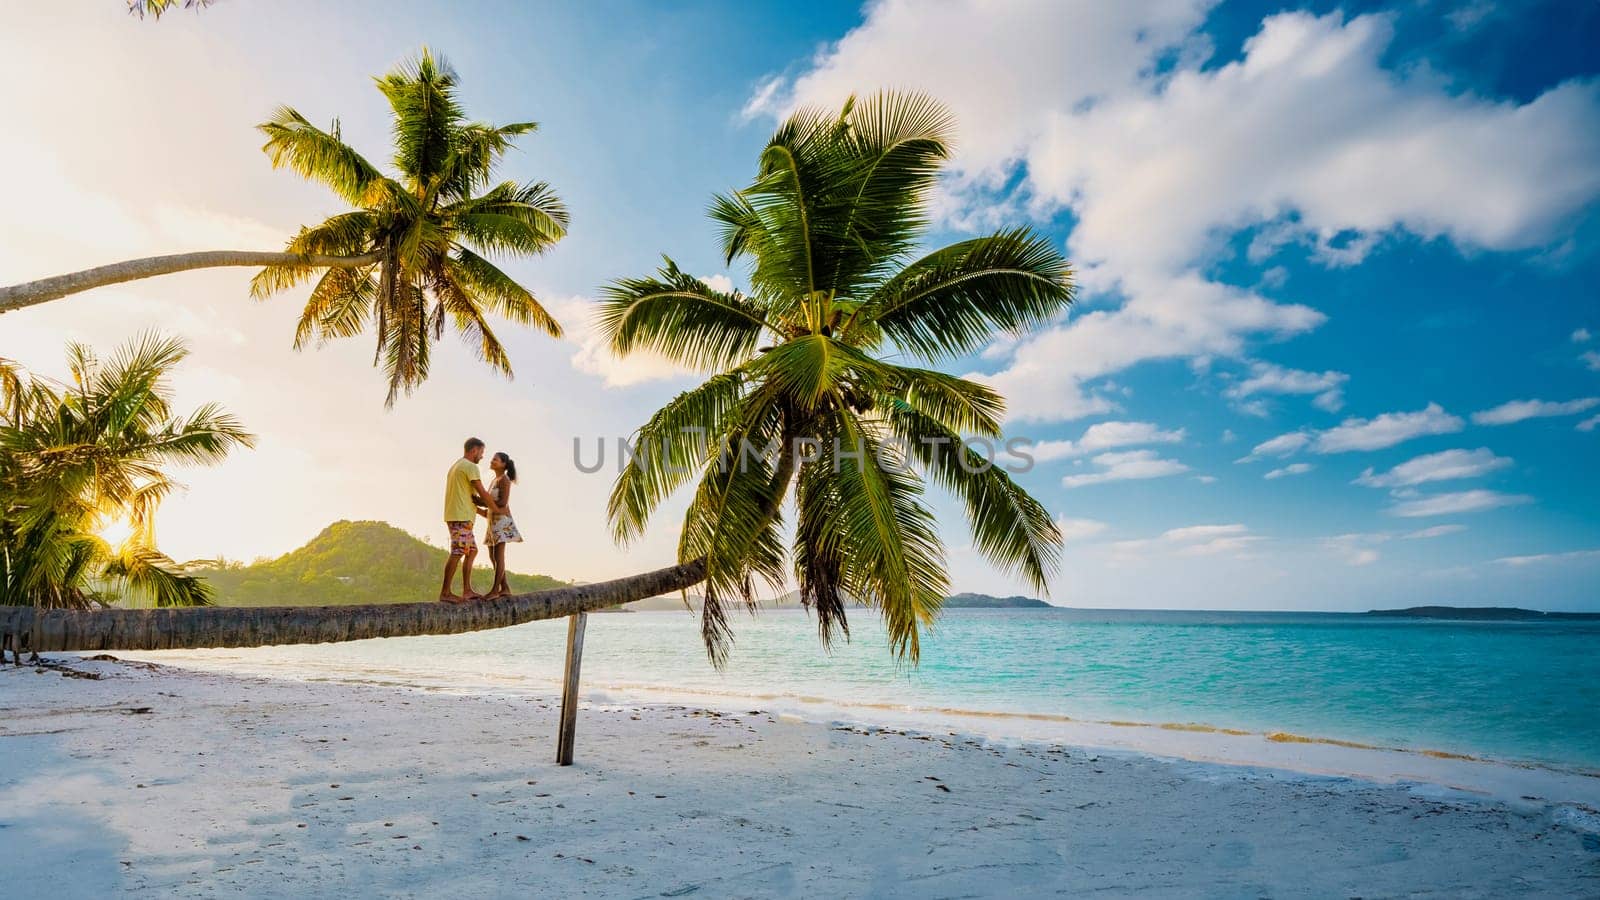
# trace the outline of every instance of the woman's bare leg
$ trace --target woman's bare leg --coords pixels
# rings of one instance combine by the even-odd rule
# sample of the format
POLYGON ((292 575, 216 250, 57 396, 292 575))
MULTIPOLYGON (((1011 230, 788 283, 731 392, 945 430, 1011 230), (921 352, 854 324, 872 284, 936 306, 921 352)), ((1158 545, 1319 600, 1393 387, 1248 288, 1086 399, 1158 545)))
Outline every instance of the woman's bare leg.
POLYGON ((506 582, 505 559, 505 543, 497 543, 490 549, 495 572, 493 586, 490 593, 490 598, 505 596, 510 592, 506 582))

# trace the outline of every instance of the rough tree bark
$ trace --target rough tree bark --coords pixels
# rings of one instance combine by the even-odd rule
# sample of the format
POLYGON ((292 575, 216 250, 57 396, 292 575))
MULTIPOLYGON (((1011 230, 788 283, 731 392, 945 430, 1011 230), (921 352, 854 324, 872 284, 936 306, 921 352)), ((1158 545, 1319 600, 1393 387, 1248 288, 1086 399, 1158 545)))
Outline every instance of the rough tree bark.
POLYGON ((260 267, 272 265, 295 264, 313 267, 354 267, 378 262, 382 255, 377 252, 358 256, 325 256, 266 251, 203 251, 135 259, 67 274, 0 288, 0 314, 95 288, 161 275, 203 268, 226 267, 260 267))
POLYGON ((601 609, 688 588, 705 579, 704 561, 695 561, 600 583, 572 586, 465 604, 419 603, 305 607, 195 607, 152 609, 69 610, 0 606, 0 645, 9 644, 19 659, 22 651, 84 651, 194 649, 339 642, 371 638, 447 634, 492 629, 601 609))

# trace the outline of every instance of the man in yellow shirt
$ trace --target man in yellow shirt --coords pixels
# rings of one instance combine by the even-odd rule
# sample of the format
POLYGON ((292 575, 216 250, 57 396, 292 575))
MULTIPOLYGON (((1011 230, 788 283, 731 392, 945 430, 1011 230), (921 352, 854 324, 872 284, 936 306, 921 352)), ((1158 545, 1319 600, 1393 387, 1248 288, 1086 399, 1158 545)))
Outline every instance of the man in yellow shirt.
POLYGON ((444 516, 449 532, 450 553, 446 563, 440 601, 448 603, 461 603, 482 598, 471 587, 471 570, 477 549, 472 527, 480 505, 494 512, 503 513, 482 484, 478 465, 485 453, 485 443, 474 436, 465 442, 463 457, 455 462, 448 471, 445 485, 444 516), (451 586, 458 563, 462 571, 462 595, 453 594, 451 586))

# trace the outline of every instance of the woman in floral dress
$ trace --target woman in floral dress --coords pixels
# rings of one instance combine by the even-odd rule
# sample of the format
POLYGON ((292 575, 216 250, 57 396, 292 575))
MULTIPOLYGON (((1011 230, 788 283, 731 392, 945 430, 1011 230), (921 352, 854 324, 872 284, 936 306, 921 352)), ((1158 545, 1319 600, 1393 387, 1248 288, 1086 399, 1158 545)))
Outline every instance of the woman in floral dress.
POLYGON ((483 511, 489 521, 484 541, 489 550, 494 569, 494 584, 485 599, 491 600, 506 596, 510 593, 506 572, 505 553, 507 543, 524 541, 511 515, 510 498, 512 485, 517 479, 515 463, 505 452, 496 452, 491 460, 490 467, 495 477, 489 490, 502 512, 483 511))

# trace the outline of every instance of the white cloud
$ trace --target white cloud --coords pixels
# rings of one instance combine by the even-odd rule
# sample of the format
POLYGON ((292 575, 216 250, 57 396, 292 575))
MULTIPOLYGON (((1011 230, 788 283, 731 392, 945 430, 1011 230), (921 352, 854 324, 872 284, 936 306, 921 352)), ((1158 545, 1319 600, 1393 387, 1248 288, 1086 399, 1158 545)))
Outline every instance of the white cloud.
POLYGON ((1162 534, 1163 542, 1175 546, 1177 554, 1185 556, 1209 556, 1221 554, 1239 554, 1264 538, 1249 533, 1249 528, 1240 524, 1192 526, 1170 530, 1162 534))
POLYGON ((1111 547, 1113 559, 1124 561, 1154 554, 1169 554, 1188 557, 1212 556, 1230 554, 1242 557, 1251 546, 1263 540, 1261 536, 1251 534, 1247 526, 1235 523, 1197 525, 1170 529, 1155 538, 1115 542, 1111 547))
POLYGON ((1268 457, 1287 457, 1306 449, 1318 454, 1326 454, 1383 449, 1421 436, 1451 433, 1461 430, 1464 424, 1461 419, 1448 413, 1436 404, 1430 403, 1426 408, 1415 412, 1384 413, 1371 419, 1348 418, 1339 425, 1323 431, 1299 431, 1283 434, 1255 446, 1250 454, 1235 461, 1241 463, 1253 462, 1268 457))
POLYGON ((1360 567, 1371 565, 1381 558, 1376 546, 1390 540, 1395 535, 1385 532, 1374 533, 1349 533, 1326 538, 1321 541, 1322 546, 1339 556, 1346 565, 1360 567))
POLYGON ((1468 31, 1494 16, 1497 12, 1495 0, 1468 0, 1445 14, 1445 18, 1459 31, 1468 31))
POLYGON ((1106 452, 1093 457, 1092 462, 1101 469, 1096 472, 1067 476, 1062 479, 1063 486, 1071 488, 1114 481, 1150 479, 1178 474, 1188 471, 1190 467, 1178 461, 1159 457, 1154 450, 1136 450, 1121 452, 1106 452))
POLYGON ((1600 426, 1600 413, 1580 422, 1575 426, 1576 430, 1587 433, 1595 430, 1597 426, 1600 426))
POLYGON ((1586 328, 1580 327, 1572 332, 1570 336, 1571 341, 1575 343, 1583 343, 1588 342, 1591 338, 1591 334, 1586 328))
POLYGON ((1290 432, 1273 438, 1256 445, 1248 455, 1236 461, 1241 463, 1253 461, 1270 456, 1279 457, 1289 456, 1305 448, 1312 441, 1312 434, 1305 432, 1290 432))
POLYGON ((1336 412, 1344 405, 1342 387, 1349 377, 1346 373, 1334 371, 1315 372, 1288 368, 1271 363, 1258 361, 1251 364, 1250 376, 1225 390, 1223 395, 1237 402, 1258 394, 1290 395, 1316 395, 1313 405, 1330 412, 1336 412))
POLYGON ((1367 469, 1353 483, 1371 487, 1401 487, 1439 481, 1479 477, 1511 465, 1514 460, 1496 455, 1486 447, 1473 450, 1454 449, 1416 457, 1396 466, 1387 473, 1379 474, 1372 468, 1367 469))
POLYGON ((1493 560, 1494 563, 1517 567, 1521 567, 1530 565, 1600 558, 1600 549, 1592 549, 1557 553, 1551 553, 1503 557, 1493 560))
POLYGON ((1425 517, 1475 512, 1531 502, 1533 498, 1525 495, 1508 494, 1486 489, 1476 489, 1465 491, 1432 495, 1402 501, 1391 506, 1388 511, 1392 515, 1403 517, 1425 517))
POLYGON ((1445 524, 1402 533, 1384 532, 1349 533, 1322 539, 1320 544, 1340 557, 1348 566, 1361 567, 1377 562, 1381 557, 1377 547, 1395 539, 1406 540, 1432 539, 1464 531, 1466 527, 1458 524, 1445 524))
POLYGON ((1274 480, 1285 477, 1306 474, 1314 469, 1313 465, 1306 463, 1295 463, 1269 471, 1263 477, 1268 480, 1274 480))
POLYGON ((1275 223, 1333 265, 1353 263, 1382 235, 1400 228, 1427 237, 1446 236, 1465 246, 1508 249, 1545 243, 1600 190, 1600 98, 1593 83, 1569 82, 1524 105, 1490 102, 1468 95, 1451 95, 1425 73, 1409 79, 1383 69, 1380 60, 1392 36, 1387 17, 1291 14, 1270 16, 1246 45, 1244 59, 1206 71, 1182 66, 1165 81, 1145 80, 1140 89, 1074 110, 1054 110, 1049 130, 1026 153, 1032 186, 1046 199, 1069 205, 1081 216, 1071 247, 1084 263, 1133 261, 1171 272, 1214 246, 1216 228, 1275 223), (1491 208, 1465 184, 1481 185, 1503 207, 1491 208), (1545 181, 1547 171, 1574 196, 1545 181))
POLYGON ((1588 369, 1592 371, 1600 371, 1600 352, 1594 351, 1587 351, 1579 357, 1585 364, 1588 369))
POLYGON ((1047 461, 1086 455, 1118 447, 1181 442, 1185 439, 1185 429, 1165 430, 1152 423, 1112 421, 1091 425, 1078 441, 1066 440, 1040 441, 1033 445, 1031 452, 1036 461, 1047 461))
POLYGON ((1467 530, 1466 526, 1458 524, 1444 524, 1420 529, 1400 535, 1402 539, 1416 540, 1421 539, 1432 539, 1462 532, 1467 530))
POLYGON ((1080 518, 1058 517, 1055 523, 1060 531, 1065 543, 1070 544, 1086 540, 1104 532, 1109 528, 1108 523, 1094 519, 1080 518))
POLYGON ((1198 540, 1208 540, 1220 537, 1244 534, 1248 532, 1247 526, 1240 524, 1225 524, 1223 525, 1201 525, 1181 527, 1165 531, 1162 536, 1164 539, 1175 542, 1188 542, 1198 540))
POLYGON ((1311 450, 1316 453, 1325 454, 1383 449, 1422 436, 1452 433, 1461 430, 1464 424, 1461 419, 1446 412, 1437 404, 1432 403, 1418 412, 1386 413, 1370 419, 1349 418, 1339 425, 1318 434, 1311 450))
POLYGON ((1106 391, 1092 388, 1089 383, 1147 360, 1190 358, 1203 355, 1234 356, 1244 349, 1246 334, 1287 336, 1315 328, 1325 317, 1308 307, 1278 305, 1245 290, 1208 281, 1193 272, 1169 277, 1126 276, 1121 288, 1131 291, 1130 299, 1119 309, 1094 311, 1074 316, 1067 325, 1044 331, 1018 343, 1008 366, 996 374, 974 376, 993 385, 1011 400, 1010 415, 1021 421, 1061 421, 1104 413, 1115 407, 1106 391))
POLYGON ((1241 356, 1253 338, 1299 334, 1323 322, 1321 313, 1209 280, 1200 274, 1237 230, 1269 225, 1276 235, 1259 252, 1299 243, 1326 265, 1350 265, 1387 235, 1402 230, 1472 248, 1511 249, 1538 246, 1555 239, 1600 190, 1600 89, 1588 82, 1565 83, 1526 103, 1498 102, 1451 90, 1424 68, 1401 74, 1382 67, 1392 28, 1386 16, 1282 14, 1264 19, 1239 60, 1209 67, 1210 43, 1198 32, 1212 4, 1199 0, 1121 4, 882 1, 869 6, 864 23, 816 55, 808 69, 778 90, 763 82, 752 106, 776 115, 798 104, 838 105, 848 94, 889 86, 924 90, 949 104, 961 128, 945 209, 984 208, 1023 196, 1037 216, 1070 208, 1076 224, 1067 243, 1086 299, 1098 295, 1121 301, 1023 341, 993 382, 1012 398, 1017 419, 1060 421, 1113 409, 1094 381, 1147 360, 1241 356), (1006 190, 1020 166, 1019 190, 1006 190))
POLYGON ((1574 415, 1600 405, 1600 398, 1590 397, 1561 402, 1536 400, 1524 400, 1510 401, 1490 409, 1471 414, 1473 422, 1482 425, 1502 425, 1511 424, 1534 418, 1574 415))

